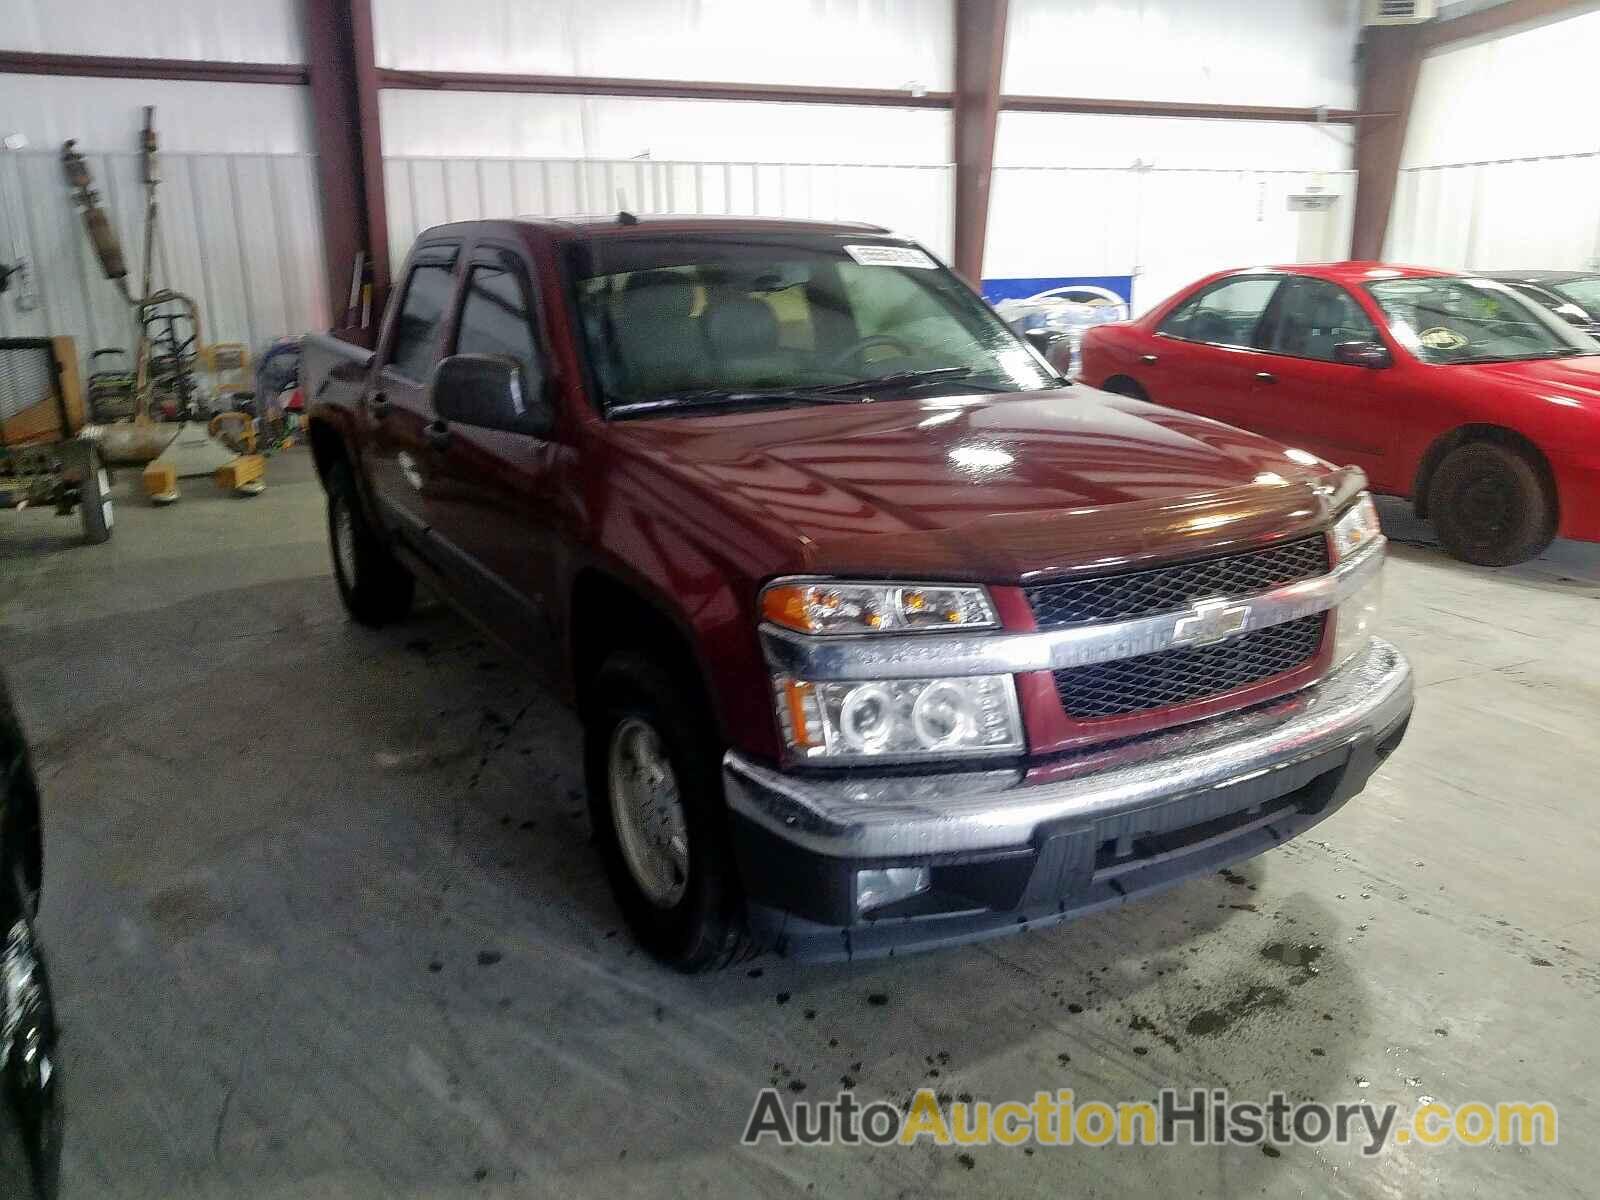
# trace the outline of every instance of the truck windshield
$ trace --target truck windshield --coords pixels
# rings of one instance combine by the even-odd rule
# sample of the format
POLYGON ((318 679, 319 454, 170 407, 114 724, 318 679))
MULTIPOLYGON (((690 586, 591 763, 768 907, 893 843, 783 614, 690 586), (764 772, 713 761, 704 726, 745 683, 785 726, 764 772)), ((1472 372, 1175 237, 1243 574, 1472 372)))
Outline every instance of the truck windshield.
POLYGON ((606 237, 578 245, 572 261, 577 305, 588 355, 608 411, 619 415, 724 401, 747 404, 820 401, 857 391, 877 398, 934 392, 1003 392, 1058 386, 1062 382, 958 279, 915 246, 879 238, 791 235, 753 241, 748 231, 736 237, 606 237))
POLYGON ((1396 339, 1421 361, 1432 364, 1455 365, 1600 354, 1600 344, 1523 297, 1506 285, 1490 280, 1453 277, 1422 277, 1384 280, 1367 284, 1396 339))

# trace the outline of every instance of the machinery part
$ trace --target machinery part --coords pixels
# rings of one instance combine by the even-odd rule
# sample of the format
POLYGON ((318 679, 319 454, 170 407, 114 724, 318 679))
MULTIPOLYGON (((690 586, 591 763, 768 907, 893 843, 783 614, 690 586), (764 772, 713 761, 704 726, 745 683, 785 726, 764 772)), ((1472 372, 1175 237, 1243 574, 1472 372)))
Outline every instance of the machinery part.
POLYGON ((101 544, 109 540, 113 530, 114 516, 109 475, 91 444, 88 448, 87 471, 78 488, 78 504, 86 542, 90 544, 101 544))
POLYGON ((132 416, 134 409, 135 378, 126 350, 118 347, 96 349, 90 356, 90 372, 87 383, 90 419, 97 423, 107 423, 132 416))
POLYGON ((355 621, 373 628, 405 618, 411 609, 416 579, 392 554, 368 524, 349 464, 340 462, 333 465, 327 479, 328 519, 336 582, 345 607, 355 621))
POLYGON ((1557 524, 1555 509, 1536 465, 1516 449, 1503 444, 1481 441, 1468 443, 1453 449, 1438 467, 1429 487, 1428 509, 1442 544, 1452 556, 1476 565, 1506 566, 1524 562, 1543 552, 1553 540, 1557 524))
POLYGON ((94 425, 85 429, 84 436, 95 441, 103 462, 118 466, 141 466, 159 458, 177 438, 182 426, 172 424, 136 423, 119 423, 108 425, 94 425))
POLYGON ((234 410, 217 414, 210 419, 208 430, 211 436, 240 454, 253 455, 258 447, 255 420, 249 413, 234 410))
POLYGON ((85 159, 75 150, 76 140, 70 139, 63 143, 61 160, 68 184, 71 188, 88 236, 107 279, 117 284, 124 297, 128 297, 126 282, 127 268, 120 243, 99 200, 99 193, 93 189, 92 181, 85 159))
POLYGON ((242 454, 215 472, 213 478, 219 487, 229 489, 242 496, 258 496, 264 489, 265 458, 255 454, 242 454))
POLYGON ((609 658, 596 676, 591 710, 585 714, 585 755, 592 827, 616 898, 636 938, 659 960, 685 973, 719 969, 749 956, 754 948, 747 931, 723 805, 716 739, 704 710, 666 669, 642 654, 623 651, 609 658))

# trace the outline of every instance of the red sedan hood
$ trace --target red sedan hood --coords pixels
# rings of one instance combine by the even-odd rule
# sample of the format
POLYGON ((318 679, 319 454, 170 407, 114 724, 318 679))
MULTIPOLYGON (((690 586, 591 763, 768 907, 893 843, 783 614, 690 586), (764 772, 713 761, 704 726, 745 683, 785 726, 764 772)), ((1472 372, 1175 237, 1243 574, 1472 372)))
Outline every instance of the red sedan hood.
POLYGON ((1068 390, 823 406, 636 421, 611 427, 618 436, 674 470, 680 481, 714 491, 720 510, 759 520, 771 536, 799 540, 796 570, 929 572, 944 576, 1015 580, 1053 571, 1107 567, 1295 534, 1323 523, 1346 494, 1360 486, 1360 475, 1328 479, 1332 468, 1315 460, 1301 461, 1267 439, 1207 419, 1076 386, 1068 390))
POLYGON ((1446 368, 1451 371, 1469 372, 1486 381, 1512 385, 1523 391, 1533 389, 1562 399, 1556 402, 1579 402, 1578 406, 1600 410, 1600 354, 1575 357, 1468 365, 1446 368))

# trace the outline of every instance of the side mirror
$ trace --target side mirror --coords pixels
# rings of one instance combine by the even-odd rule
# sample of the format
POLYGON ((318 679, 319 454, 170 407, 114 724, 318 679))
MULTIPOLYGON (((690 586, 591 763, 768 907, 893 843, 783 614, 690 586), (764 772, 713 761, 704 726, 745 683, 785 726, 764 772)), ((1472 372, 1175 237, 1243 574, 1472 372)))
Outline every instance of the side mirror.
POLYGON ((501 430, 544 437, 552 427, 552 413, 547 398, 541 394, 530 392, 520 364, 510 357, 484 354, 461 354, 445 358, 435 368, 430 389, 433 408, 439 419, 447 423, 501 430))
POLYGON ((1383 369, 1392 366, 1392 356, 1387 347, 1377 342, 1354 341, 1336 344, 1333 348, 1333 358, 1335 362, 1373 369, 1383 369))
POLYGON ((1048 358, 1049 353, 1061 335, 1056 331, 1044 329, 1035 329, 1026 331, 1022 335, 1040 354, 1048 358))
MULTIPOLYGON (((1564 305, 1554 311, 1568 324, 1583 330, 1587 331, 1593 323, 1593 319, 1582 309, 1572 305, 1564 305)), ((0 285, 2 291, 4 285, 0 285)))

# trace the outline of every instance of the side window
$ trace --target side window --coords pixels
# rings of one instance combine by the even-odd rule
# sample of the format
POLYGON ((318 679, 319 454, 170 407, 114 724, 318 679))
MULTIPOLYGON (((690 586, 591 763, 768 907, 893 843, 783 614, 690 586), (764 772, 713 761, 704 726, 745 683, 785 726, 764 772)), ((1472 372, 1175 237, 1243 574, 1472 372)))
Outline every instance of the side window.
POLYGON ((400 374, 416 382, 424 381, 432 367, 439 327, 452 295, 456 250, 452 247, 426 247, 418 251, 408 280, 387 365, 400 374))
POLYGON ((521 364, 529 388, 536 393, 543 382, 544 369, 534 332, 531 309, 519 273, 506 266, 479 264, 470 269, 455 346, 456 353, 477 353, 510 356, 521 364))
POLYGON ((1221 282, 1173 311, 1163 322, 1158 332, 1187 340, 1227 346, 1250 347, 1254 345, 1256 327, 1282 280, 1277 277, 1245 277, 1221 282))
POLYGON ((1263 348, 1281 354, 1324 361, 1334 361, 1333 347, 1344 342, 1374 342, 1379 338, 1371 322, 1345 289, 1331 282, 1297 276, 1287 282, 1277 301, 1274 318, 1269 320, 1263 348))

